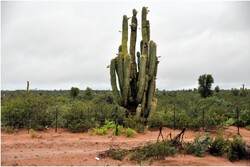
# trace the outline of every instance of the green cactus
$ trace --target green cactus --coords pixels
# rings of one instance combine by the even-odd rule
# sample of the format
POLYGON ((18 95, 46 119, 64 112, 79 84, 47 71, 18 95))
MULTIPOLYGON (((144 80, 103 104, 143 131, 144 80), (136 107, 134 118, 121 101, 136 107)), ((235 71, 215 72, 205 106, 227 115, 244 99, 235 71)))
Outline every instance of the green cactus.
POLYGON ((155 41, 150 40, 150 24, 147 18, 148 11, 147 7, 142 7, 142 22, 141 29, 142 39, 140 43, 140 52, 136 52, 137 26, 137 11, 133 8, 133 15, 131 21, 130 30, 131 28, 129 54, 127 45, 128 41, 128 18, 125 14, 123 17, 122 26, 122 42, 118 49, 118 53, 117 57, 111 60, 110 68, 111 84, 114 97, 115 101, 121 106, 127 109, 129 115, 134 115, 138 121, 141 117, 146 119, 151 116, 156 112, 157 106, 157 100, 155 97, 156 79, 158 63, 159 63, 156 53, 157 49, 155 41), (117 80, 119 84, 119 90, 117 84, 117 80), (117 75, 118 79, 115 79, 117 75))

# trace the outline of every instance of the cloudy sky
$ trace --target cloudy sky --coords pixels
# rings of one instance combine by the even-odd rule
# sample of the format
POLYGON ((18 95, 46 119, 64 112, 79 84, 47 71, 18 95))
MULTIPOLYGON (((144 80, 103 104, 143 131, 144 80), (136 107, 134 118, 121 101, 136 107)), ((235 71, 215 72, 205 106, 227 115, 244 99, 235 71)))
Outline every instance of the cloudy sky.
MULTIPOLYGON (((240 88, 243 84, 250 89, 250 2, 231 2, 221 1, 217 2, 181 1, 135 1, 67 1, 41 2, 31 1, 21 2, 10 1, 1 3, 1 90, 25 89, 26 81, 30 81, 30 89, 69 89, 74 86, 84 89, 88 86, 94 89, 111 89, 108 65, 111 59, 115 57, 121 40, 122 15, 131 16, 133 7, 138 10, 138 19, 140 25, 141 10, 142 6, 147 6, 150 11, 148 18, 151 24, 151 37, 157 44, 157 54, 161 56, 158 71, 157 88, 169 90, 185 89, 198 87, 198 77, 203 74, 212 74, 215 80, 214 87, 218 85, 223 89, 240 88)), ((138 33, 138 43, 141 38, 141 33, 138 33)))

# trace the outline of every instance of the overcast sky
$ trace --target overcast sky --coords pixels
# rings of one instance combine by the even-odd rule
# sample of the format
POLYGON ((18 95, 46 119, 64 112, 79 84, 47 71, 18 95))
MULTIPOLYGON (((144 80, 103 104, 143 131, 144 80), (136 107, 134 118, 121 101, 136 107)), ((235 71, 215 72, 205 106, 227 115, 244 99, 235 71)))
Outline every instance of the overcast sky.
MULTIPOLYGON (((108 65, 111 59, 115 57, 121 41, 122 18, 124 14, 131 16, 133 7, 138 10, 139 28, 141 19, 141 8, 146 5, 151 12, 147 15, 151 25, 151 39, 157 43, 157 55, 161 56, 158 71, 157 88, 169 90, 198 88, 198 77, 203 74, 212 74, 215 82, 212 87, 218 86, 223 89, 240 88, 243 84, 250 89, 250 2, 204 2, 192 1, 188 2, 154 1, 74 1, 37 2, 33 1, 19 2, 10 1, 1 3, 1 90, 26 89, 26 81, 30 81, 30 89, 69 89, 74 86, 85 90, 87 86, 93 89, 111 89, 108 65)), ((139 30, 137 43, 141 40, 141 34, 139 30)))

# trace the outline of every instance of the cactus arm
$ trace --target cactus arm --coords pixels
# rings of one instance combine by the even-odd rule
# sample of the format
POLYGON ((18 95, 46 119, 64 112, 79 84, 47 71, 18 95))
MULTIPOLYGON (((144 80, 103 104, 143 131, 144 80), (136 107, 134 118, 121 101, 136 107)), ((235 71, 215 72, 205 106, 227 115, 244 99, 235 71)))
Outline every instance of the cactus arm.
POLYGON ((140 103, 143 95, 145 84, 146 67, 146 59, 145 55, 142 55, 140 58, 139 76, 138 77, 138 89, 136 98, 136 102, 139 103, 140 103))
POLYGON ((142 39, 144 42, 148 42, 149 41, 147 35, 147 14, 148 12, 146 7, 143 7, 142 10, 142 17, 141 26, 142 24, 141 29, 142 35, 142 39))
POLYGON ((149 42, 150 40, 150 24, 149 20, 146 20, 146 24, 147 34, 147 38, 149 42))
POLYGON ((148 118, 150 119, 155 113, 157 109, 157 99, 155 98, 153 98, 151 104, 151 106, 148 118))
POLYGON ((149 80, 151 79, 155 72, 156 60, 156 43, 152 41, 150 41, 150 49, 149 58, 150 56, 149 61, 150 59, 149 66, 148 74, 149 76, 149 80))
POLYGON ((152 99, 154 94, 154 90, 155 86, 154 87, 155 81, 154 75, 153 78, 150 80, 147 94, 147 98, 146 107, 150 110, 152 99))
POLYGON ((127 105, 129 92, 130 86, 130 56, 131 58, 130 54, 127 54, 124 61, 124 77, 123 82, 124 80, 123 91, 123 105, 125 106, 127 105))
POLYGON ((147 91, 148 89, 148 85, 149 79, 148 75, 145 75, 145 84, 144 91, 147 91))
POLYGON ((128 19, 126 15, 123 16, 122 29, 122 52, 123 58, 125 58, 128 52, 127 48, 128 34, 128 19))
POLYGON ((122 54, 120 51, 117 57, 117 71, 118 79, 119 83, 120 91, 123 92, 123 84, 124 80, 123 82, 124 77, 123 74, 124 76, 123 71, 123 67, 124 69, 123 65, 124 67, 123 62, 122 54))
POLYGON ((137 20, 136 16, 137 12, 134 8, 133 11, 133 16, 131 22, 131 27, 130 42, 130 47, 131 63, 131 79, 136 78, 136 69, 135 54, 136 43, 137 29, 137 20))
POLYGON ((115 65, 115 59, 112 59, 110 64, 110 68, 111 84, 112 90, 114 97, 115 101, 120 105, 122 105, 121 100, 121 98, 119 92, 117 88, 116 80, 115 65))
POLYGON ((156 57, 156 62, 154 75, 155 77, 156 78, 158 70, 158 63, 159 65, 158 57, 156 57))
POLYGON ((131 91, 129 100, 130 102, 134 102, 136 97, 136 92, 137 92, 136 88, 137 76, 137 72, 136 55, 136 47, 137 29, 137 17, 136 19, 137 12, 134 8, 133 10, 133 14, 131 22, 131 27, 130 42, 130 46, 131 64, 131 70, 130 74, 131 82, 131 91))
POLYGON ((145 91, 143 94, 142 102, 141 103, 141 107, 143 114, 142 114, 145 119, 147 113, 146 104, 147 96, 145 91))

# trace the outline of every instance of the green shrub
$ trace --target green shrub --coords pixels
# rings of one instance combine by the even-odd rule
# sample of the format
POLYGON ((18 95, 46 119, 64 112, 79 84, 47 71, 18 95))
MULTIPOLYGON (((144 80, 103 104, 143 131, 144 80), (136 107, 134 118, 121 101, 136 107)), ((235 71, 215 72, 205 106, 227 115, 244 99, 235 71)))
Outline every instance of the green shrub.
POLYGON ((134 136, 136 133, 136 131, 132 129, 128 128, 124 131, 125 136, 130 137, 134 136))
POLYGON ((37 137, 37 132, 35 130, 31 129, 29 131, 29 136, 30 134, 31 138, 33 138, 37 137))
POLYGON ((223 122, 223 126, 229 126, 234 124, 235 122, 236 121, 232 118, 229 118, 227 121, 223 122))
POLYGON ((134 117, 130 116, 124 119, 124 123, 125 127, 127 127, 135 130, 136 132, 141 133, 144 131, 144 126, 142 122, 142 120, 136 120, 134 117))
POLYGON ((212 142, 210 147, 209 150, 209 151, 212 155, 219 156, 223 155, 227 150, 228 146, 228 142, 226 141, 222 135, 218 135, 212 142))
POLYGON ((64 112, 62 116, 65 121, 64 120, 64 125, 69 131, 74 132, 82 132, 88 130, 91 126, 93 123, 91 122, 95 120, 91 119, 88 119, 89 106, 86 104, 79 101, 73 101, 69 109, 65 112, 64 112))
POLYGON ((149 118, 148 123, 148 127, 153 130, 160 129, 158 128, 164 125, 163 113, 158 112, 156 113, 151 117, 149 118))
POLYGON ((241 136, 234 136, 232 141, 230 143, 228 153, 227 155, 229 160, 232 161, 236 161, 241 159, 245 159, 249 158, 249 154, 246 149, 246 144, 243 140, 241 136))
MULTIPOLYGON (((123 126, 122 125, 118 125, 118 135, 122 134, 123 132, 123 126)), ((115 135, 116 135, 116 127, 112 130, 112 134, 115 135)))
POLYGON ((11 126, 3 126, 2 129, 3 132, 9 133, 13 133, 18 131, 19 130, 11 126))
POLYGON ((199 157, 201 157, 205 156, 205 153, 208 149, 211 144, 212 140, 212 139, 208 133, 206 133, 205 137, 204 135, 200 135, 194 139, 193 148, 190 150, 193 150, 195 155, 199 157))
POLYGON ((116 125, 114 121, 105 120, 105 122, 103 126, 104 127, 107 129, 115 129, 116 127, 116 125))
POLYGON ((246 129, 249 130, 250 130, 250 125, 245 126, 246 129))
POLYGON ((183 146, 184 153, 189 154, 194 154, 195 152, 195 148, 193 143, 189 142, 185 142, 184 141, 183 146))
POLYGON ((107 129, 103 127, 101 128, 94 129, 94 134, 98 135, 102 135, 107 134, 107 129))

